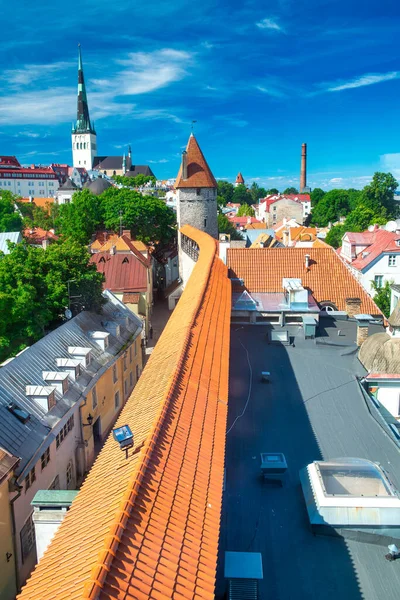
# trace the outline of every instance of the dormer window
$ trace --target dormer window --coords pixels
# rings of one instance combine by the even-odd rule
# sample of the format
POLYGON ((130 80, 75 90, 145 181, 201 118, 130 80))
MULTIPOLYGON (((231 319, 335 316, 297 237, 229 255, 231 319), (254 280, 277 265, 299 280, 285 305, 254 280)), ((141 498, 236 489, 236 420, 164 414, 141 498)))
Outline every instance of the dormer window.
POLYGON ((43 371, 42 376, 44 381, 48 384, 50 384, 55 387, 60 394, 63 395, 68 391, 68 373, 66 372, 47 371, 43 371))
POLYGON ((101 257, 99 261, 99 263, 105 263, 106 261, 105 262, 105 257, 101 257))
POLYGON ((41 386, 28 385, 26 388, 26 395, 33 398, 32 399, 47 412, 56 404, 55 395, 55 387, 51 386, 41 386))
POLYGON ((129 259, 126 257, 125 257, 122 262, 122 264, 127 264, 129 263, 129 259))
POLYGON ((83 367, 87 368, 90 364, 91 360, 91 348, 79 347, 68 347, 68 353, 80 361, 83 367))

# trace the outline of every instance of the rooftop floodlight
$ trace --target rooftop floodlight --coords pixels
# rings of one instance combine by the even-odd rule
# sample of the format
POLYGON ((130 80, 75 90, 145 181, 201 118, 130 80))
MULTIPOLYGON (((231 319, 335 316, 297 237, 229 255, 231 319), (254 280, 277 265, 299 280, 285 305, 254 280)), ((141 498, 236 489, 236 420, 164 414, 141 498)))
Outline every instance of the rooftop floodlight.
POLYGON ((400 556, 400 552, 398 548, 395 544, 390 544, 389 546, 388 544, 389 553, 385 555, 385 558, 390 562, 395 560, 399 558, 400 556))
POLYGON ((113 435, 114 439, 118 442, 121 450, 125 450, 126 454, 126 458, 128 458, 128 450, 133 447, 134 443, 134 437, 129 425, 124 425, 113 430, 113 435))

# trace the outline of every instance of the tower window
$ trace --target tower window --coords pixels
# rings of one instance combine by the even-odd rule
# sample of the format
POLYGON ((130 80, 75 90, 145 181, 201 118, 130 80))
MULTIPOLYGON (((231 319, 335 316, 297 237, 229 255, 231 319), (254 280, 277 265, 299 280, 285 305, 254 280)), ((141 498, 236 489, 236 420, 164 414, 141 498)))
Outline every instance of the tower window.
POLYGON ((204 222, 204 227, 206 230, 207 226, 207 220, 205 217, 204 222))
POLYGON ((83 145, 84 149, 86 149, 86 143, 85 141, 83 145))
POLYGON ((201 193, 201 190, 202 189, 198 188, 196 190, 196 194, 198 197, 201 193))
POLYGON ((116 170, 114 170, 113 173, 113 175, 116 175, 116 170))

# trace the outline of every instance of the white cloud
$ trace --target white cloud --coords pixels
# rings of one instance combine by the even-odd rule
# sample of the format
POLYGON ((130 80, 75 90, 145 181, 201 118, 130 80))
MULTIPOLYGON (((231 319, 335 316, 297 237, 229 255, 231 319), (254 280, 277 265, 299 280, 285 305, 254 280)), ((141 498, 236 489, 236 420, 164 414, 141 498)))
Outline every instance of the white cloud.
POLYGON ((398 79, 400 78, 400 71, 394 71, 386 73, 374 73, 366 74, 348 81, 339 81, 332 83, 321 84, 325 92, 334 92, 377 84, 383 82, 398 79))
POLYGON ((246 127, 249 123, 244 118, 243 120, 243 115, 240 113, 233 113, 235 114, 222 115, 218 115, 214 116, 214 119, 217 120, 225 122, 230 125, 241 128, 246 127))
POLYGON ((269 95, 273 97, 280 98, 286 97, 286 94, 282 91, 270 86, 266 87, 265 86, 257 85, 256 88, 259 91, 265 94, 269 95))
POLYGON ((50 76, 52 81, 62 78, 65 74, 65 70, 74 64, 71 62, 60 61, 49 64, 27 64, 18 69, 9 69, 4 71, 1 77, 3 79, 12 87, 20 88, 29 85, 38 80, 44 81, 50 76))
POLYGON ((256 23, 256 26, 261 29, 268 30, 278 31, 284 33, 284 29, 273 19, 269 18, 264 18, 264 19, 256 23))
POLYGON ((164 159, 156 160, 148 160, 147 162, 151 163, 152 164, 161 164, 168 163, 169 161, 168 159, 162 158, 164 159))
POLYGON ((400 180, 400 153, 394 153, 390 154, 385 154, 380 156, 380 162, 382 170, 387 172, 391 172, 393 176, 400 180))
POLYGON ((22 131, 14 135, 14 137, 24 137, 33 138, 37 138, 41 137, 39 133, 32 132, 28 131, 22 131))

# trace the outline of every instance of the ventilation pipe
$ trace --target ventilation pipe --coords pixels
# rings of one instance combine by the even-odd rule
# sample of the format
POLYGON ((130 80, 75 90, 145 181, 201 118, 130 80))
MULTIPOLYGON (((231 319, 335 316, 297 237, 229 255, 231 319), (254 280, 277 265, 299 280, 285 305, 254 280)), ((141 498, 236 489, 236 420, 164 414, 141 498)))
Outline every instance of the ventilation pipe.
POLYGON ((305 256, 305 266, 308 271, 310 268, 310 256, 311 255, 307 254, 305 256))

